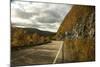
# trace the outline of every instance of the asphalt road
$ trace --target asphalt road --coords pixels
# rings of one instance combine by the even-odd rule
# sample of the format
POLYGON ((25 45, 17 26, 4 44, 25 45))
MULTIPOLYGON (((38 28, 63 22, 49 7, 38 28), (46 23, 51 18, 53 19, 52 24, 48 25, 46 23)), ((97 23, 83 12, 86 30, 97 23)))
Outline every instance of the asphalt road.
POLYGON ((35 46, 28 48, 23 49, 15 51, 12 51, 11 56, 11 65, 21 66, 20 65, 22 66, 25 65, 33 65, 46 64, 61 63, 62 61, 62 51, 58 50, 60 49, 62 44, 63 44, 63 41, 53 41, 50 43, 37 46, 35 46))

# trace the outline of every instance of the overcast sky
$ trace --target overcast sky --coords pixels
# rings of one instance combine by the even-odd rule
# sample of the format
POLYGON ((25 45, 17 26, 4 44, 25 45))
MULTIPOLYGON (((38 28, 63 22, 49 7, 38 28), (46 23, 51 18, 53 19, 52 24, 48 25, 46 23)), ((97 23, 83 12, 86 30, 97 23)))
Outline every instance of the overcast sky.
POLYGON ((11 2, 11 20, 12 26, 20 27, 25 28, 25 27, 30 28, 36 28, 42 30, 48 31, 55 32, 57 31, 64 18, 70 10, 72 6, 73 5, 61 4, 57 4, 47 3, 31 2, 16 1, 12 1, 14 2, 11 2))

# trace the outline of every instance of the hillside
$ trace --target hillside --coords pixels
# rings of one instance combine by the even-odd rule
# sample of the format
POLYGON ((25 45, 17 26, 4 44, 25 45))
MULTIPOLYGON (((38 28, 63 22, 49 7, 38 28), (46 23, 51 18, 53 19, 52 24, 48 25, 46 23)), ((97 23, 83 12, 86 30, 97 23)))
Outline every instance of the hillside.
MULTIPOLYGON (((81 6, 75 5, 75 7, 74 5, 68 14, 67 14, 59 28, 56 35, 56 39, 59 39, 59 37, 63 37, 65 34, 65 32, 72 32, 73 29, 73 33, 75 33, 79 35, 78 32, 79 34, 79 30, 81 35, 81 32, 84 34, 85 33, 87 33, 87 30, 89 34, 90 29, 94 29, 94 25, 95 21, 94 14, 95 9, 94 6, 81 6), (81 28, 76 30, 75 29, 75 28, 81 28), (82 32, 83 31, 84 29, 84 32, 82 32)), ((88 33, 87 35, 89 35, 88 33)))
POLYGON ((58 30, 56 36, 55 35, 56 40, 64 40, 64 54, 65 52, 64 57, 65 55, 64 60, 66 62, 70 62, 85 61, 94 61, 95 59, 95 7, 93 6, 82 6, 77 5, 73 6, 71 10, 69 12, 64 19, 64 20, 58 30))
POLYGON ((55 33, 47 31, 43 31, 33 28, 24 28, 12 27, 11 30, 12 28, 11 33, 12 37, 11 38, 11 47, 16 47, 25 46, 29 45, 27 46, 32 45, 38 45, 43 43, 47 43, 51 41, 51 37, 55 35, 55 33))

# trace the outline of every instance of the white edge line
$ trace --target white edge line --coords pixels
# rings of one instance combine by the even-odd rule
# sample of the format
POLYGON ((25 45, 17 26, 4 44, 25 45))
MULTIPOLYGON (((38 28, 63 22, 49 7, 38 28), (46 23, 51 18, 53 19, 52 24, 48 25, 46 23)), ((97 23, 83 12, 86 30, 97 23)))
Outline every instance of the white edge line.
POLYGON ((63 46, 63 44, 60 45, 62 46, 60 46, 55 58, 53 62, 53 64, 55 64, 59 54, 63 46))

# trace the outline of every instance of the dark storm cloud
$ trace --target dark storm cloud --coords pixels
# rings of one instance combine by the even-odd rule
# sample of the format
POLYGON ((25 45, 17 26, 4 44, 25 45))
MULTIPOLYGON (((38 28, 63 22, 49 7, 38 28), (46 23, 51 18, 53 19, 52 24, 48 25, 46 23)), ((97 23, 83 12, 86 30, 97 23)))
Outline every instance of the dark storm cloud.
MULTIPOLYGON (((65 3, 64 5, 58 4, 60 5, 56 4, 58 5, 53 5, 53 8, 52 6, 47 9, 44 9, 43 12, 42 11, 41 16, 39 16, 35 19, 38 21, 42 23, 55 23, 56 22, 61 23, 61 22, 66 14, 69 12, 65 10, 67 10, 66 6, 67 8, 67 5, 65 3), (42 13, 43 13, 45 13, 45 16, 42 16, 42 13), (52 8, 51 9, 51 7, 52 7, 52 8)), ((68 9, 69 11, 69 6, 68 9)))
POLYGON ((36 18, 39 22, 46 23, 52 23, 59 22, 61 15, 56 12, 52 10, 50 10, 46 11, 48 10, 44 11, 44 12, 46 15, 47 16, 43 16, 36 18))
POLYGON ((47 10, 43 12, 46 13, 50 16, 57 18, 60 18, 62 16, 54 10, 47 10))
POLYGON ((54 23, 59 21, 60 20, 56 17, 52 16, 43 16, 45 17, 40 17, 36 18, 37 21, 43 23, 54 23))
POLYGON ((44 10, 42 13, 45 13, 45 17, 44 15, 43 17, 41 13, 41 16, 39 16, 35 19, 38 21, 42 23, 52 23, 59 22, 59 21, 61 18, 61 14, 60 14, 52 9, 53 10, 44 10))

